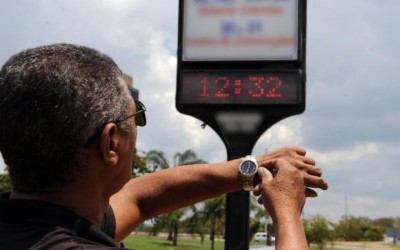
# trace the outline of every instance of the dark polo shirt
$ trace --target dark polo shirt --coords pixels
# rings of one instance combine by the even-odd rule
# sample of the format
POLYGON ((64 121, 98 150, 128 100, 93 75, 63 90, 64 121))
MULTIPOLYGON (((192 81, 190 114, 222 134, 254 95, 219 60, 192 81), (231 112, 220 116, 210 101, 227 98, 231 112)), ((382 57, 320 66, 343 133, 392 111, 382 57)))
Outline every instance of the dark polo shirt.
POLYGON ((9 194, 0 194, 0 249, 47 249, 51 250, 74 249, 122 249, 121 245, 113 240, 115 233, 115 218, 111 206, 106 212, 100 229, 74 212, 65 207, 50 203, 40 201, 9 199, 9 194))

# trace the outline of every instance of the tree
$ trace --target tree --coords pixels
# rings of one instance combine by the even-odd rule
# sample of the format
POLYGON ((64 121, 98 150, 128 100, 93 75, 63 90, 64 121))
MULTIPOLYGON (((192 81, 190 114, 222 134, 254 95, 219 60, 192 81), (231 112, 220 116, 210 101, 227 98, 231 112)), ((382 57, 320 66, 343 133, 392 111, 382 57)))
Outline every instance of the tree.
POLYGON ((179 209, 157 217, 153 219, 153 230, 160 230, 164 228, 168 230, 168 234, 167 239, 168 241, 172 241, 174 246, 178 245, 177 244, 177 238, 178 234, 179 224, 182 218, 185 213, 185 209, 179 209))
POLYGON ((384 228, 385 233, 390 237, 393 237, 393 244, 397 244, 397 238, 399 234, 400 230, 400 217, 382 217, 384 218, 379 218, 374 220, 373 223, 375 226, 379 226, 383 228, 384 228))
POLYGON ((378 219, 373 220, 373 224, 377 226, 381 226, 385 228, 386 229, 388 229, 393 228, 394 220, 396 218, 382 217, 380 218, 376 218, 378 219))
POLYGON ((9 174, 7 173, 3 174, 0 174, 0 193, 2 192, 11 191, 11 184, 9 176, 9 174))
POLYGON ((185 222, 185 227, 187 228, 187 232, 191 234, 199 234, 201 243, 202 245, 204 242, 205 236, 209 228, 209 225, 204 221, 204 217, 202 213, 201 214, 201 210, 200 206, 203 206, 204 203, 201 203, 191 206, 191 214, 192 214, 185 222))
POLYGON ((196 232, 200 234, 202 242, 204 241, 204 235, 207 228, 208 227, 210 231, 209 231, 211 243, 211 250, 214 250, 215 242, 215 237, 218 233, 223 234, 222 230, 224 223, 226 203, 226 200, 224 196, 221 196, 216 198, 210 199, 200 204, 192 206, 192 210, 193 214, 188 220, 187 224, 191 232, 196 232))
POLYGON ((167 157, 162 151, 158 150, 152 150, 148 152, 145 157, 146 161, 146 164, 149 170, 150 168, 152 173, 153 172, 161 169, 165 169, 170 167, 167 157))
POLYGON ((344 217, 335 228, 335 232, 336 236, 345 240, 350 241, 372 240, 374 241, 383 240, 384 227, 379 226, 375 226, 371 220, 366 218, 358 217, 347 217, 349 218, 344 217))
MULTIPOLYGON (((156 228, 165 227, 168 229, 168 240, 172 240, 175 247, 177 245, 177 241, 179 226, 179 224, 186 212, 187 208, 182 208, 182 209, 174 211, 164 215, 160 216, 154 220, 155 224, 154 225, 156 228)), ((147 168, 152 171, 156 171, 161 169, 165 169, 171 167, 165 153, 159 150, 151 150, 146 154, 146 158, 147 168)), ((177 152, 174 156, 174 166, 187 165, 199 163, 205 163, 205 161, 199 159, 196 153, 192 150, 187 150, 182 153, 177 152)))
POLYGON ((183 165, 187 165, 203 163, 207 163, 207 162, 199 158, 198 157, 196 153, 192 150, 187 150, 182 153, 176 153, 174 156, 174 163, 176 166, 183 165))
POLYGON ((383 240, 383 235, 385 231, 384 227, 371 225, 366 225, 363 229, 363 240, 372 241, 379 241, 383 240))
POLYGON ((226 201, 224 196, 221 196, 207 201, 206 200, 203 212, 205 216, 205 220, 209 221, 211 225, 210 231, 211 249, 212 250, 214 250, 215 241, 216 229, 219 225, 223 225, 225 214, 226 201))
POLYGON ((400 217, 397 217, 393 219, 393 226, 395 234, 395 237, 393 237, 393 244, 396 245, 397 243, 397 237, 399 237, 400 229, 400 217))
MULTIPOLYGON (((153 227, 159 230, 162 228, 167 228, 168 234, 167 240, 174 241, 174 244, 177 244, 177 240, 174 240, 174 227, 177 228, 177 224, 176 220, 179 220, 181 213, 176 211, 174 211, 164 215, 158 216, 153 220, 153 227)), ((152 150, 147 153, 145 158, 146 160, 146 165, 150 172, 152 172, 163 169, 166 169, 170 167, 169 162, 166 156, 163 151, 157 150, 152 150)))
POLYGON ((320 250, 323 250, 324 246, 326 245, 327 241, 332 240, 332 233, 329 229, 328 223, 326 219, 321 216, 316 216, 311 219, 304 222, 304 226, 307 239, 309 244, 312 243, 316 244, 320 250))
POLYGON ((335 233, 337 237, 347 241, 361 241, 363 233, 361 229, 363 224, 361 220, 361 219, 355 217, 349 216, 351 217, 343 217, 340 221, 338 225, 336 225, 335 229, 335 233))
POLYGON ((140 156, 136 153, 138 152, 136 148, 132 159, 132 173, 133 177, 139 176, 155 171, 152 169, 147 168, 146 159, 144 156, 140 156))

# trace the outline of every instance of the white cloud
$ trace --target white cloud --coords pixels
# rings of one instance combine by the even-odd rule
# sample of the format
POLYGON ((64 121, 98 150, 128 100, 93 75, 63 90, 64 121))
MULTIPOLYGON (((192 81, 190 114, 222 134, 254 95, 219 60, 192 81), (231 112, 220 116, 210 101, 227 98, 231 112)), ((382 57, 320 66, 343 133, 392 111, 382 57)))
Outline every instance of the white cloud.
MULTIPOLYGON (((296 145, 306 147, 310 156, 316 159, 330 185, 330 190, 320 193, 320 197, 307 202, 305 215, 321 213, 337 220, 344 213, 344 197, 347 196, 349 213, 356 216, 399 216, 400 169, 397 165, 400 149, 398 131, 400 124, 398 80, 398 68, 400 64, 400 33, 394 31, 399 20, 400 0, 387 0, 383 3, 373 0, 338 1, 334 0, 308 0, 307 64, 307 107, 305 113, 279 122, 267 131, 255 145, 253 152, 257 154, 286 145, 296 145)), ((181 114, 175 109, 176 53, 178 1, 110 0, 33 1, 25 0, 3 0, 0 12, 1 43, 0 64, 17 51, 45 43, 68 42, 84 44, 98 49, 113 57, 122 70, 134 77, 135 86, 140 89, 140 97, 148 108, 148 126, 139 130, 137 147, 141 150, 161 149, 171 157, 174 153, 193 148, 201 158, 210 161, 222 161, 226 159, 225 147, 215 132, 208 127, 201 129, 201 121, 181 114)), ((0 159, 0 171, 3 164, 0 159)))
POLYGON ((0 155, 0 174, 3 173, 4 173, 5 169, 5 164, 1 154, 0 155))
POLYGON ((290 120, 290 124, 289 122, 278 124, 274 127, 274 132, 275 138, 283 144, 289 144, 300 145, 302 142, 302 137, 300 133, 302 124, 300 119, 295 118, 290 120))
MULTIPOLYGON (((327 164, 331 165, 346 162, 350 163, 359 161, 366 157, 374 156, 380 151, 379 149, 385 145, 381 143, 368 142, 361 144, 348 148, 341 148, 340 150, 336 150, 323 153, 319 153, 315 152, 313 154, 316 159, 323 164, 327 164)), ((340 168, 336 168, 337 171, 344 170, 340 168)))
POLYGON ((255 145, 253 152, 253 154, 260 154, 280 147, 289 146, 303 146, 303 137, 301 132, 303 127, 302 123, 302 119, 300 119, 300 116, 293 116, 280 121, 267 130, 259 139, 255 145))
POLYGON ((396 208, 400 207, 400 200, 396 200, 377 197, 365 197, 361 195, 355 195, 339 194, 332 191, 327 191, 323 192, 319 192, 319 198, 311 198, 307 199, 306 204, 303 211, 303 215, 306 219, 316 215, 322 215, 334 223, 339 221, 344 215, 359 217, 366 217, 372 219, 383 217, 398 217, 399 214, 396 208))

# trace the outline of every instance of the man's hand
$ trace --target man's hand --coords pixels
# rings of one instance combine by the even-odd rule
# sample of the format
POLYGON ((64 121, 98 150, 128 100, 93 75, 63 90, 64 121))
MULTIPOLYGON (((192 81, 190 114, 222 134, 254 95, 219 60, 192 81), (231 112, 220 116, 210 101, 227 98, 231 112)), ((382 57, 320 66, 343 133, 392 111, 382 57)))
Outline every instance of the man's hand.
POLYGON ((257 201, 266 208, 273 219, 280 218, 279 215, 286 216, 290 214, 291 216, 300 217, 302 209, 304 205, 306 197, 306 188, 303 177, 303 173, 297 168, 293 166, 284 160, 280 159, 265 162, 264 167, 260 167, 258 170, 260 181, 253 191, 254 196, 260 196, 257 201), (267 169, 272 167, 275 169, 275 176, 267 169))
POLYGON ((265 166, 258 169, 258 173, 260 180, 253 191, 253 194, 257 196, 261 195, 258 200, 268 211, 273 220, 276 234, 276 250, 303 250, 308 249, 307 241, 305 235, 301 219, 301 212, 305 203, 306 195, 307 195, 304 175, 303 171, 282 159, 263 162, 265 166), (267 169, 274 169, 275 176, 267 169))
POLYGON ((270 171, 274 177, 277 171, 275 164, 271 164, 271 160, 274 161, 281 159, 285 161, 292 166, 293 166, 302 172, 302 176, 304 180, 305 185, 307 188, 305 192, 307 197, 317 197, 317 193, 309 188, 319 188, 325 190, 329 187, 326 181, 322 179, 322 172, 320 168, 316 166, 316 163, 314 159, 306 156, 306 150, 302 148, 296 147, 285 147, 270 152, 261 156, 258 156, 257 159, 260 167, 265 167, 270 170, 270 171))

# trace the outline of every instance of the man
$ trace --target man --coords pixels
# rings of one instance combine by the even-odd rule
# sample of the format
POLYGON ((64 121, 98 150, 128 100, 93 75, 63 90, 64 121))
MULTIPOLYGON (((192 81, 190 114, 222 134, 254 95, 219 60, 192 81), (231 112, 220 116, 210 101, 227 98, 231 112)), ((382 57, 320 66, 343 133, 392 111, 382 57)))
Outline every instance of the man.
MULTIPOLYGON (((239 167, 243 159, 211 164, 201 164, 171 168, 130 180, 131 172, 131 162, 137 134, 137 126, 144 126, 146 122, 144 104, 131 98, 120 69, 109 57, 89 48, 67 44, 56 44, 27 50, 13 56, 5 64, 0 72, 0 150, 9 169, 13 190, 0 199, 0 246, 5 249, 120 249, 119 242, 127 236, 144 220, 203 200, 242 189, 242 182, 239 167)), ((309 188, 327 188, 327 184, 321 177, 321 172, 313 159, 305 156, 306 152, 299 148, 284 148, 256 158, 258 165, 258 181, 254 182, 254 193, 272 216, 277 229, 277 249, 307 249, 300 216, 306 197, 316 197, 316 192, 309 188)))

